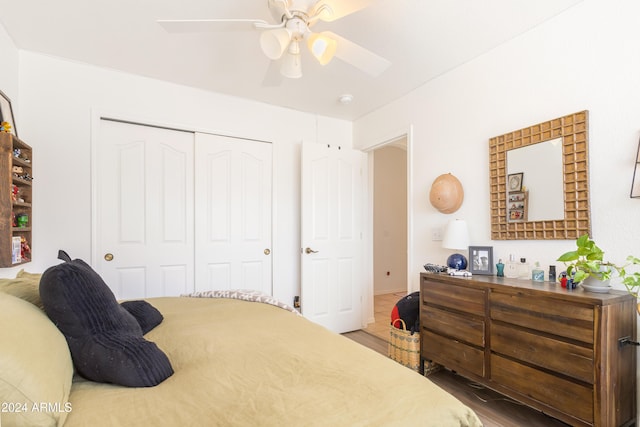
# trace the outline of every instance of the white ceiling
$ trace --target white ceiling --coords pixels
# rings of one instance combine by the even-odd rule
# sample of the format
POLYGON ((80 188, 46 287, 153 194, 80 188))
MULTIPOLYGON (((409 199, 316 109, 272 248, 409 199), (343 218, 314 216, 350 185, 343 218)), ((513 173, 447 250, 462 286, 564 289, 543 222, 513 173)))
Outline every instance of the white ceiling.
MULTIPOLYGON (((353 120, 406 94, 417 87, 540 24, 583 0, 373 0, 372 6, 333 22, 318 22, 313 31, 331 30, 391 61, 392 65, 378 77, 372 77, 336 58, 323 68, 303 49, 303 78, 285 79, 278 87, 263 87, 262 83, 270 62, 260 50, 258 31, 170 34, 157 23, 157 19, 255 18, 275 23, 267 7, 267 0, 20 0, 0 0, 0 20, 19 48, 113 69, 331 117, 353 120), (341 105, 337 98, 343 94, 352 94, 355 100, 349 105, 341 105)), ((326 0, 330 2, 355 0, 326 0)))

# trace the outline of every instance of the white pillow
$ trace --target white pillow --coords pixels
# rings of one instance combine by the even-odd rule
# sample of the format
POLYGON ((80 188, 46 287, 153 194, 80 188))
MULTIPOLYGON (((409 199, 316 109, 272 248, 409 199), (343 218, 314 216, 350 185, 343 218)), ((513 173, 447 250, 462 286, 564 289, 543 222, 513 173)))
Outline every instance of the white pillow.
POLYGON ((49 319, 44 312, 34 305, 19 298, 0 292, 0 405, 0 425, 21 426, 62 426, 71 407, 68 401, 73 375, 73 366, 67 343, 63 335, 49 319))

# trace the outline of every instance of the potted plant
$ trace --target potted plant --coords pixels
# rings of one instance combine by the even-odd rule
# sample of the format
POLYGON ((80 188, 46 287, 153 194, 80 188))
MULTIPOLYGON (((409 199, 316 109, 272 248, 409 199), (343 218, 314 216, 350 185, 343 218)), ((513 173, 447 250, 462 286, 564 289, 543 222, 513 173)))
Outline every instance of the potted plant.
POLYGON ((604 251, 596 245, 596 243, 586 234, 579 237, 576 241, 576 250, 567 252, 560 256, 557 260, 563 262, 567 267, 567 275, 573 279, 574 283, 579 283, 591 278, 590 283, 591 286, 601 286, 608 287, 609 281, 614 273, 618 274, 629 293, 637 298, 640 291, 640 272, 627 273, 627 267, 634 265, 640 265, 640 259, 633 256, 628 256, 625 265, 620 266, 613 263, 603 260, 604 255, 604 251))

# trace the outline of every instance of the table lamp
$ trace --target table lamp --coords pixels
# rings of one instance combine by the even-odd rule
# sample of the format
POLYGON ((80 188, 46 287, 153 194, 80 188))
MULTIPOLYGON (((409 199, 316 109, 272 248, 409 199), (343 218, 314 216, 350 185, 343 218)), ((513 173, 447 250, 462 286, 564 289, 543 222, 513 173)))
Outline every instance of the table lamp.
MULTIPOLYGON (((447 226, 442 244, 443 248, 458 250, 468 249, 469 243, 469 237, 467 224, 465 220, 457 219, 450 221, 447 226)), ((463 270, 467 268, 468 262, 467 258, 463 254, 455 253, 448 257, 447 262, 447 267, 458 270, 463 270)))

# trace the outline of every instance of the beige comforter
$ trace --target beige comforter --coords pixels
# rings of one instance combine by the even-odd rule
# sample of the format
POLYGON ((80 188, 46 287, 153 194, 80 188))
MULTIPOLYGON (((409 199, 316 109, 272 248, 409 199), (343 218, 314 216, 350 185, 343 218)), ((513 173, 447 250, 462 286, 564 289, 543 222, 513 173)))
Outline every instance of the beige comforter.
POLYGON ((165 316, 164 322, 145 336, 167 353, 175 371, 174 375, 154 388, 129 388, 75 379, 69 400, 73 407, 64 427, 109 426, 361 426, 481 426, 480 421, 470 409, 427 379, 379 354, 287 311, 267 304, 228 299, 182 298, 148 299, 165 316))

